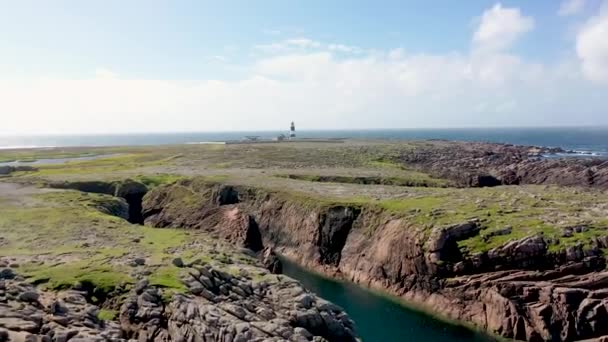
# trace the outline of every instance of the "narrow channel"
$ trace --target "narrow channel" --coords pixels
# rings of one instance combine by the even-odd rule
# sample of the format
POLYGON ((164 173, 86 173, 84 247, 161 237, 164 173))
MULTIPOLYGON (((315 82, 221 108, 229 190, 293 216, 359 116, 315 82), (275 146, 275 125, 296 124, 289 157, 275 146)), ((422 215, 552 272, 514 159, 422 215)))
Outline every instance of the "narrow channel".
POLYGON ((353 283, 332 280, 308 271, 285 258, 281 258, 284 274, 301 282, 306 288, 320 296, 342 307, 356 323, 357 332, 364 342, 435 341, 449 342, 462 341, 488 342, 495 340, 490 337, 463 327, 452 325, 420 312, 408 308, 389 298, 376 294, 353 283))

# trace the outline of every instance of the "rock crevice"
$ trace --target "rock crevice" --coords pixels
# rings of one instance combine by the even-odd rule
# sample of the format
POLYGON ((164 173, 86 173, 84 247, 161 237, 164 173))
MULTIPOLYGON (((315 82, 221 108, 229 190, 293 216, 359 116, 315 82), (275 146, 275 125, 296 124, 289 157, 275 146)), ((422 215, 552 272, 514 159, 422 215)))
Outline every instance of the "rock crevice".
POLYGON ((63 182, 52 182, 47 185, 52 188, 80 190, 84 192, 103 194, 109 195, 124 199, 128 207, 128 213, 125 218, 132 223, 139 224, 143 224, 144 220, 142 202, 145 195, 149 190, 145 184, 129 179, 121 181, 108 182, 100 181, 85 181, 63 182))

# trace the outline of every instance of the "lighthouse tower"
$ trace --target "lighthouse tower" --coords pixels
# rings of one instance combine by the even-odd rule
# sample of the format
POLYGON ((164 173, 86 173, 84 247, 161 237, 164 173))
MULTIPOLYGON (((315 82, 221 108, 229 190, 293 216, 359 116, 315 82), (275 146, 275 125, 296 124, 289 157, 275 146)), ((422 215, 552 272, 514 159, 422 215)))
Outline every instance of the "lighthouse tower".
POLYGON ((295 125, 293 121, 291 123, 290 129, 289 138, 292 139, 296 137, 295 129, 295 125))

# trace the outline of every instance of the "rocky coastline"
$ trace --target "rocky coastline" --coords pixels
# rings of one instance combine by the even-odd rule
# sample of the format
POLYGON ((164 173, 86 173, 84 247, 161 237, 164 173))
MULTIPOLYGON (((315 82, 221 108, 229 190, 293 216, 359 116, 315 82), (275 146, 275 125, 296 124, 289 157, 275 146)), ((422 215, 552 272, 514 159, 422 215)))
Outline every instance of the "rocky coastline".
MULTIPOLYGON (((608 237, 594 239, 587 245, 577 245, 556 251, 550 250, 550 241, 542 235, 532 235, 511 241, 482 253, 464 256, 454 250, 457 241, 482 233, 482 223, 477 219, 450 226, 432 228, 431 232, 412 227, 410 222, 391 213, 353 206, 306 207, 299 203, 260 190, 218 184, 199 187, 185 181, 165 188, 159 188, 146 195, 143 207, 146 224, 159 227, 174 226, 196 229, 208 229, 208 222, 216 222, 213 229, 220 237, 244 246, 252 243, 243 236, 261 236, 263 245, 272 247, 300 264, 333 277, 338 277, 393 294, 449 319, 471 323, 481 329, 509 338, 532 341, 555 340, 567 341, 601 337, 608 334, 602 323, 607 317, 608 298, 605 294, 608 277, 603 250, 608 247, 608 237), (170 202, 181 200, 171 195, 181 186, 198 194, 199 205, 188 216, 170 202), (223 233, 222 227, 231 227, 232 232, 237 225, 242 232, 238 238, 223 233), (227 197, 235 199, 228 203, 221 200, 227 197), (239 219, 237 215, 244 215, 248 219, 239 219)), ((573 230, 584 230, 584 227, 572 227, 573 230)))
POLYGON ((7 235, 0 240, 7 256, 0 260, 0 341, 86 341, 91 340, 196 341, 356 341, 356 327, 343 310, 305 290, 298 282, 282 275, 278 253, 311 270, 388 293, 443 318, 461 322, 500 337, 530 341, 602 340, 608 338, 608 276, 606 256, 608 249, 608 160, 597 158, 544 158, 545 154, 567 153, 563 150, 500 144, 429 141, 407 143, 342 144, 319 150, 313 147, 251 146, 246 152, 236 147, 187 147, 193 151, 142 152, 136 163, 128 153, 117 156, 120 167, 133 169, 116 178, 116 162, 100 160, 65 166, 2 170, 8 191, 0 194, 0 226, 7 235), (109 272, 111 283, 102 275, 102 283, 76 282, 82 274, 58 283, 64 275, 45 271, 70 267, 75 261, 85 272, 109 272), (51 241, 56 246, 48 254, 32 253, 33 248, 46 248, 51 241), (108 167, 111 179, 100 177, 108 167), (67 219, 71 231, 61 232, 67 219), (14 226, 29 233, 27 239, 14 226))

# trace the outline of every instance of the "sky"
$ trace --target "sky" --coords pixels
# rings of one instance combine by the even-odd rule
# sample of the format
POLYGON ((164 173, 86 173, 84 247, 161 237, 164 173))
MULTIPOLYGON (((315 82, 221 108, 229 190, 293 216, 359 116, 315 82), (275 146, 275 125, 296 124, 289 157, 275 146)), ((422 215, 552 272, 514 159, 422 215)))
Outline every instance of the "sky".
POLYGON ((0 0, 0 135, 43 134, 269 130, 285 129, 293 119, 300 129, 428 128, 527 126, 608 126, 608 0, 462 1, 395 0, 377 1, 345 0, 176 1, 139 0, 89 0, 21 1, 0 0))

